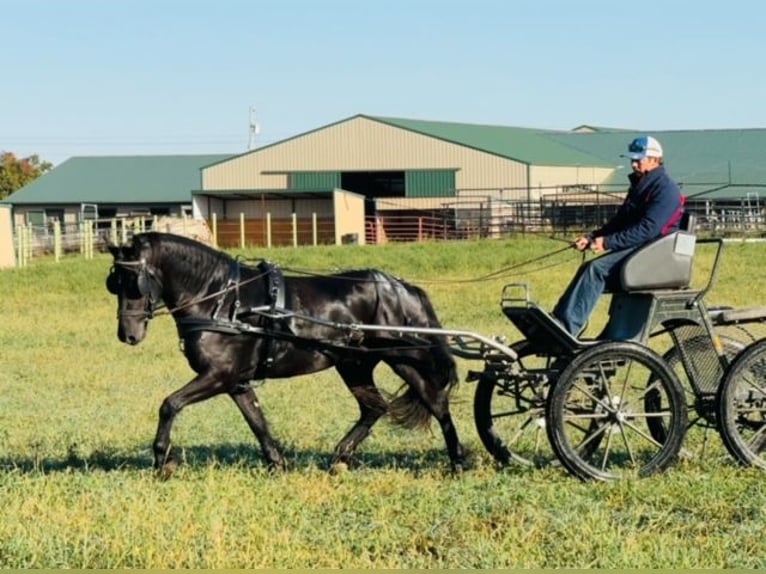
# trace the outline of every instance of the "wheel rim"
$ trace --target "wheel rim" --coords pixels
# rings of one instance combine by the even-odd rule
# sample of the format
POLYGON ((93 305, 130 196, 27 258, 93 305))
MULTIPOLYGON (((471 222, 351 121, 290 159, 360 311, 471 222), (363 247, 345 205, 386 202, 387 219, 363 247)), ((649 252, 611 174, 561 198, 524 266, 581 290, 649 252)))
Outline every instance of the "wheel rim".
POLYGON ((723 382, 719 399, 722 438, 731 453, 740 463, 766 468, 766 341, 761 341, 746 350, 732 365, 723 382))
POLYGON ((632 343, 605 343, 578 356, 562 374, 552 393, 548 409, 549 435, 555 451, 566 467, 580 478, 610 480, 633 476, 644 476, 666 467, 675 459, 682 442, 686 423, 686 408, 680 383, 658 355, 646 348, 632 343), (656 439, 650 429, 650 423, 661 422, 666 434, 664 442, 656 439))
POLYGON ((518 364, 523 375, 516 377, 507 373, 485 372, 478 384, 474 404, 475 421, 480 438, 491 455, 501 464, 516 463, 525 466, 538 468, 557 463, 547 438, 545 405, 549 386, 546 373, 550 374, 549 357, 533 355, 530 346, 523 341, 512 346, 519 355, 518 364))

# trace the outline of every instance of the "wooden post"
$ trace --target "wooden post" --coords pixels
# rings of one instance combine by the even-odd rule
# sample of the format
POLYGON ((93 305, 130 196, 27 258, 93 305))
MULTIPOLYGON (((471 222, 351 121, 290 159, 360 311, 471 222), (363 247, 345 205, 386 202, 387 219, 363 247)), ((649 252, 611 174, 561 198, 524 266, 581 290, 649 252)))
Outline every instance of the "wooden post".
POLYGON ((96 226, 94 220, 89 220, 87 225, 88 231, 88 259, 93 259, 94 255, 95 232, 96 226))
POLYGON ((62 246, 61 225, 60 221, 56 220, 53 224, 54 246, 54 258, 56 262, 60 261, 62 254, 62 246))
POLYGON ((312 212, 312 244, 316 247, 318 244, 318 237, 317 220, 317 216, 316 212, 312 212))
POLYGON ((243 211, 240 214, 240 224, 239 222, 240 228, 240 245, 241 249, 245 249, 245 217, 243 211))
POLYGON ((217 226, 217 215, 214 211, 214 213, 212 213, 212 227, 211 231, 212 235, 212 242, 214 247, 218 247, 217 226))
POLYGON ((271 216, 270 212, 266 214, 266 244, 267 248, 272 248, 272 235, 271 216))
POLYGON ((292 215, 292 231, 293 243, 293 247, 297 247, 298 245, 297 222, 297 214, 293 212, 292 215))
POLYGON ((26 258, 27 261, 31 261, 34 254, 33 250, 34 246, 34 227, 31 225, 26 225, 26 238, 25 242, 26 258))
POLYGON ((26 250, 24 246, 25 238, 25 230, 23 224, 16 224, 17 256, 17 263, 19 267, 24 267, 27 263, 25 258, 26 250))

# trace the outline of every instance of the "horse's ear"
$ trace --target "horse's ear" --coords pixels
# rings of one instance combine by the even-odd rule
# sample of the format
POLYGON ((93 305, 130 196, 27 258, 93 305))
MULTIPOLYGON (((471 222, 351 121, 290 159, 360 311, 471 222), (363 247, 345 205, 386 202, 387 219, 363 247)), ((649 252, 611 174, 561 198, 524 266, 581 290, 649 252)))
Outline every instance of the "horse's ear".
POLYGON ((137 253, 147 248, 151 247, 151 242, 149 237, 144 233, 140 233, 142 234, 137 234, 133 236, 133 244, 137 251, 137 253))

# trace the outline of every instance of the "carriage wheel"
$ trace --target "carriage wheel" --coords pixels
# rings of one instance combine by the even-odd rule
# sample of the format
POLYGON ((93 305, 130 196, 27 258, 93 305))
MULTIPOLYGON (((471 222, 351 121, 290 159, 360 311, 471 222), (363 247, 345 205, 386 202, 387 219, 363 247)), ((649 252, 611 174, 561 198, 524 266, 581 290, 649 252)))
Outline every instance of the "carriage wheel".
POLYGON ((581 479, 611 480, 634 476, 645 476, 666 468, 675 461, 683 441, 686 424, 686 407, 683 390, 677 377, 658 354, 650 349, 634 342, 604 342, 577 355, 562 373, 549 395, 546 412, 548 434, 553 450, 567 469, 581 479), (650 432, 648 421, 655 418, 663 419, 667 437, 659 442, 650 432), (646 394, 658 394, 662 407, 646 410, 646 394), (653 384, 647 387, 646 380, 654 380, 653 384))
MULTIPOLYGON (((675 345, 663 354, 662 358, 671 370, 675 372, 681 382, 685 395, 688 417, 687 430, 695 426, 703 427, 706 436, 709 429, 718 427, 716 420, 716 404, 711 400, 707 400, 707 396, 699 397, 693 387, 683 364, 680 350, 675 345)), ((719 340, 723 346, 724 353, 730 364, 737 355, 746 347, 746 343, 725 335, 718 335, 719 340)), ((663 420, 659 418, 650 418, 647 423, 653 437, 660 442, 664 442, 667 435, 663 420)), ((657 411, 663 409, 659 393, 654 392, 646 394, 646 411, 657 411)), ((691 349, 703 349, 708 352, 707 348, 710 344, 710 340, 707 336, 694 338, 684 343, 691 349)), ((650 379, 646 385, 652 386, 655 379, 650 379)), ((705 438, 703 445, 707 442, 705 438)))
POLYGON ((721 436, 729 452, 742 464, 766 469, 766 340, 761 340, 749 346, 737 357, 728 370, 719 389, 718 396, 718 406, 721 436))
POLYGON ((545 428, 545 402, 548 394, 551 357, 537 354, 534 347, 526 341, 520 341, 510 346, 518 355, 518 364, 523 374, 519 377, 500 371, 485 370, 478 382, 474 398, 474 419, 479 436, 486 449, 499 463, 505 465, 514 462, 527 466, 541 467, 555 460, 549 444, 545 428))

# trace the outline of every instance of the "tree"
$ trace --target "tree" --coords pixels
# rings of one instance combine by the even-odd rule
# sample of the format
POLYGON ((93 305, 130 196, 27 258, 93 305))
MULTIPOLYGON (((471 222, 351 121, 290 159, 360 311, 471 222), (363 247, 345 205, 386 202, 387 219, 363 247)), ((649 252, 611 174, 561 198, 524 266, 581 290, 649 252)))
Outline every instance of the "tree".
POLYGON ((37 154, 24 158, 17 158, 13 153, 12 152, 0 152, 0 201, 12 193, 23 187, 50 170, 54 166, 49 162, 41 162, 37 154))

